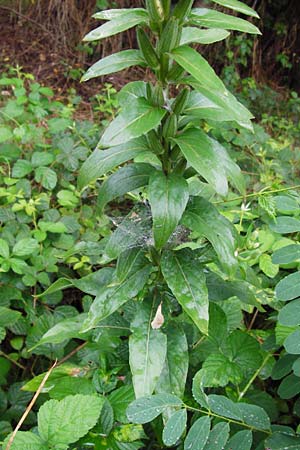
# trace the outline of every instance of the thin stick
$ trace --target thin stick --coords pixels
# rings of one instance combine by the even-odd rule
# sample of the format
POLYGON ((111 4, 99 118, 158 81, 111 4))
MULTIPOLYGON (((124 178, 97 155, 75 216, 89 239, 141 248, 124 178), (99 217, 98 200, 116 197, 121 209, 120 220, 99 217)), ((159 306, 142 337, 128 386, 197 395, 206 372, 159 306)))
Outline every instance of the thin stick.
POLYGON ((32 399, 28 405, 26 409, 18 423, 9 440, 5 450, 9 450, 11 447, 18 431, 21 427, 36 401, 43 388, 49 377, 51 373, 56 366, 57 364, 57 359, 45 375, 40 385, 32 399))
POLYGON ((60 360, 57 364, 57 367, 66 361, 80 350, 86 346, 89 342, 87 341, 81 344, 70 352, 70 353, 60 360))
POLYGON ((21 364, 20 363, 16 361, 8 355, 6 354, 1 350, 0 353, 1 357, 2 356, 14 364, 18 367, 23 370, 26 370, 26 367, 21 364))

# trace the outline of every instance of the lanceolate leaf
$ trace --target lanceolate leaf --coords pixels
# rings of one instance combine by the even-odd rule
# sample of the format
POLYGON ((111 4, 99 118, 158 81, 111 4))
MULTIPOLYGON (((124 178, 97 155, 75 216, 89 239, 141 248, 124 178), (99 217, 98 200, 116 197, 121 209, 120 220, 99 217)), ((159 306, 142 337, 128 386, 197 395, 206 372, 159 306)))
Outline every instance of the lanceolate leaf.
POLYGON ((235 271, 237 263, 235 255, 236 244, 235 237, 235 231, 232 225, 225 217, 221 215, 213 205, 203 198, 198 198, 194 197, 188 206, 186 211, 183 216, 182 221, 183 224, 192 230, 206 237, 211 242, 223 266, 230 273, 235 271))
POLYGON ((145 138, 141 137, 120 145, 105 150, 101 150, 97 148, 94 151, 84 163, 81 168, 78 179, 78 183, 79 189, 81 189, 99 177, 111 170, 115 167, 137 156, 139 153, 148 149, 147 143, 145 138))
POLYGON ((183 45, 193 43, 206 44, 210 44, 221 41, 227 38, 231 34, 227 30, 217 29, 200 29, 196 27, 185 27, 182 31, 182 37, 181 35, 180 45, 183 45))
POLYGON ((86 42, 98 40, 117 34, 121 32, 129 29, 143 22, 147 21, 148 15, 146 10, 141 10, 137 11, 133 9, 134 10, 128 10, 118 17, 89 32, 82 40, 86 42))
POLYGON ((195 421, 188 433, 184 443, 184 450, 203 450, 208 439, 210 431, 211 420, 208 416, 204 416, 195 421))
POLYGON ((166 446, 170 446, 175 445, 183 433, 186 427, 187 418, 187 414, 186 409, 182 409, 175 412, 169 419, 166 424, 164 428, 162 437, 163 441, 166 446))
POLYGON ((126 15, 130 13, 139 14, 144 16, 147 15, 147 11, 145 9, 141 8, 130 8, 132 9, 125 8, 122 8, 118 9, 111 9, 105 10, 95 13, 92 17, 96 19, 103 20, 113 20, 119 18, 125 14, 127 14, 126 15))
POLYGON ((153 219, 153 231, 155 244, 156 248, 161 249, 167 241, 179 222, 184 211, 189 197, 188 188, 188 184, 184 178, 175 174, 165 175, 160 171, 155 171, 150 178, 149 183, 149 198, 153 219))
POLYGON ((149 177, 155 169, 150 164, 142 163, 136 164, 131 164, 127 166, 123 167, 109 177, 101 186, 98 193, 98 201, 97 206, 100 212, 106 204, 115 198, 123 195, 131 191, 148 184, 149 177))
POLYGON ((104 147, 110 147, 121 144, 145 134, 152 129, 157 127, 166 113, 166 110, 153 105, 143 98, 139 98, 128 102, 127 108, 124 110, 113 120, 105 131, 100 141, 100 145, 104 147))
POLYGON ((154 301, 150 303, 145 299, 142 304, 138 305, 137 313, 131 325, 132 334, 129 339, 129 360, 135 394, 137 398, 149 395, 151 395, 154 390, 163 368, 166 356, 167 346, 167 336, 158 329, 152 329, 151 324, 155 315, 156 309, 154 301))
POLYGON ((218 11, 204 8, 196 8, 191 11, 190 20, 194 23, 198 24, 205 27, 214 28, 219 28, 229 30, 234 30, 241 31, 246 33, 255 34, 262 34, 257 27, 251 23, 243 19, 233 16, 222 13, 218 11))
POLYGON ((136 65, 145 65, 145 62, 139 50, 125 50, 103 58, 90 67, 86 73, 83 76, 81 81, 88 81, 89 79, 117 72, 129 67, 136 65))
POLYGON ((259 16, 254 9, 251 8, 244 3, 238 0, 210 0, 215 3, 241 13, 254 17, 259 18, 259 16))
POLYGON ((174 140, 179 146, 183 154, 191 166, 212 185, 216 192, 222 195, 226 195, 228 188, 227 179, 224 168, 220 164, 219 158, 207 136, 201 129, 191 128, 185 131, 174 140))
POLYGON ((162 257, 161 264, 163 275, 169 287, 184 310, 191 318, 202 333, 207 334, 208 330, 208 296, 204 273, 192 257, 190 252, 182 251, 175 252, 165 251, 162 257))
POLYGON ((138 423, 143 424, 151 421, 159 415, 165 410, 171 407, 182 407, 182 402, 179 398, 174 395, 170 394, 158 394, 156 395, 143 397, 132 402, 129 406, 127 410, 127 416, 130 421, 134 423, 138 423))

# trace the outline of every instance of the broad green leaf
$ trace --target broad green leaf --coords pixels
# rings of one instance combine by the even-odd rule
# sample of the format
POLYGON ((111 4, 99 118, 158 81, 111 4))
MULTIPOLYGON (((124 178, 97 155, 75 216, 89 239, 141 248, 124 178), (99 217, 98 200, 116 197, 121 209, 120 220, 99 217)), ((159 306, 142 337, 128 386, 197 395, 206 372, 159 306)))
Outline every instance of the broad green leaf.
POLYGON ((84 322, 81 331, 83 333, 95 327, 99 321, 109 316, 130 299, 135 297, 143 288, 151 272, 152 268, 145 256, 144 251, 140 248, 138 257, 134 259, 134 263, 127 275, 126 279, 121 282, 117 276, 111 277, 109 281, 108 281, 99 288, 99 292, 93 302, 89 311, 87 319, 84 322))
POLYGON ((283 379, 279 386, 278 391, 279 396, 283 399, 290 399, 294 397, 300 393, 300 377, 293 375, 295 374, 291 374, 289 375, 283 379))
POLYGON ((243 374, 241 369, 235 362, 231 360, 228 356, 221 353, 210 353, 204 362, 202 366, 202 371, 205 373, 206 387, 225 387, 228 383, 239 384, 243 379, 243 374))
POLYGON ((252 446, 252 432, 247 430, 243 431, 240 431, 235 434, 228 442, 224 450, 242 450, 240 449, 247 450, 251 450, 252 446))
POLYGON ((8 126, 5 126, 1 125, 0 128, 0 143, 2 143, 9 140, 13 138, 13 134, 11 130, 8 126))
POLYGON ((204 448, 204 450, 223 450, 227 441, 229 437, 229 433, 230 429, 229 424, 225 422, 220 422, 214 426, 209 435, 208 439, 204 448))
POLYGON ((278 320, 280 324, 287 326, 293 326, 300 325, 300 299, 296 299, 296 300, 290 302, 286 305, 279 311, 278 320))
POLYGON ((241 13, 254 17, 259 18, 259 16, 254 9, 251 8, 244 3, 238 0, 210 0, 215 3, 241 13))
POLYGON ((292 244, 279 249, 274 252, 272 256, 272 262, 275 264, 288 264, 294 262, 299 262, 300 260, 300 245, 296 244, 292 244))
POLYGON ((183 112, 184 115, 189 116, 184 119, 187 123, 191 120, 190 116, 194 117, 198 119, 204 119, 218 121, 231 121, 236 119, 236 113, 234 112, 228 111, 221 106, 215 103, 211 100, 199 92, 195 91, 190 92, 188 100, 183 112))
POLYGON ((230 34, 228 31, 220 29, 201 29, 194 27, 183 27, 180 43, 181 46, 187 44, 193 43, 206 44, 210 44, 221 41, 227 38, 230 34))
MULTIPOLYGON (((284 343, 284 346, 287 352, 291 354, 300 354, 300 330, 298 329, 297 329, 289 335, 286 339, 284 343)), ((291 326, 292 324, 288 325, 291 326)))
POLYGON ((83 321, 86 319, 87 314, 79 314, 73 318, 64 320, 60 322, 46 332, 40 340, 35 347, 46 343, 50 343, 57 344, 69 339, 74 338, 79 338, 84 339, 79 332, 82 326, 83 321))
POLYGON ((239 404, 234 402, 225 396, 212 394, 208 396, 208 402, 210 410, 217 414, 221 416, 243 422, 241 412, 239 408, 239 404))
POLYGON ((21 312, 4 307, 0 306, 0 327, 5 327, 14 325, 18 320, 21 316, 21 312))
POLYGON ((48 167, 38 167, 35 171, 35 181, 39 183, 46 189, 50 190, 54 189, 57 183, 57 176, 56 172, 48 167))
POLYGON ((256 405, 249 404, 240 402, 238 405, 241 415, 243 422, 250 426, 263 430, 270 430, 271 425, 270 420, 267 414, 264 409, 256 405))
POLYGON ((266 448, 269 448, 273 450, 298 450, 300 447, 300 438, 295 436, 279 432, 274 432, 271 436, 266 439, 265 444, 266 448))
POLYGON ((58 278, 54 283, 53 282, 49 288, 48 288, 42 293, 36 296, 39 297, 46 295, 49 295, 67 288, 73 286, 73 283, 71 279, 63 278, 58 278))
POLYGON ((274 198, 276 210, 283 214, 291 214, 296 213, 296 215, 299 211, 299 201, 295 198, 288 195, 279 195, 274 198))
POLYGON ((273 278, 278 274, 279 270, 279 266, 272 263, 272 259, 270 255, 265 253, 261 255, 259 259, 259 266, 263 273, 268 276, 268 277, 273 278))
POLYGON ((182 406, 182 402, 179 398, 174 395, 165 393, 166 394, 159 394, 151 396, 147 396, 136 400, 131 403, 127 409, 127 414, 128 420, 134 423, 144 424, 145 423, 150 422, 158 416, 165 410, 171 407, 177 407, 177 408, 182 406))
POLYGON ((25 160, 17 160, 14 165, 12 171, 12 177, 15 178, 22 178, 29 174, 33 169, 32 164, 28 161, 24 159, 25 160))
POLYGON ((157 106, 152 106, 145 98, 139 98, 135 100, 134 99, 128 104, 126 109, 121 112, 110 124, 103 134, 99 144, 104 147, 110 147, 122 144, 145 134, 149 131, 157 127, 166 113, 166 110, 157 106))
POLYGON ((79 173, 78 182, 79 189, 81 189, 104 174, 110 171, 115 167, 137 156, 139 153, 148 149, 146 139, 142 137, 108 149, 106 150, 101 150, 97 148, 94 151, 84 163, 81 168, 79 173))
POLYGON ((192 258, 190 252, 184 250, 176 252, 167 251, 162 254, 161 266, 163 275, 169 287, 184 310, 191 318, 202 333, 207 334, 208 330, 208 296, 204 273, 197 264, 197 261, 192 258))
POLYGON ((108 397, 109 401, 113 408, 115 419, 120 422, 125 423, 128 421, 126 414, 127 407, 134 401, 135 397, 133 388, 131 383, 130 385, 126 385, 114 390, 110 393, 108 397))
MULTIPOLYGON (((31 432, 26 432, 18 431, 10 448, 10 450, 48 450, 49 448, 48 446, 38 435, 31 432)), ((12 434, 8 435, 3 444, 3 449, 7 449, 8 442, 12 434)))
POLYGON ((97 206, 100 212, 102 211, 105 205, 109 202, 115 198, 123 195, 131 191, 148 184, 149 177, 154 170, 152 166, 144 163, 138 164, 131 164, 127 166, 121 168, 115 173, 110 176, 101 186, 98 192, 98 199, 97 206))
POLYGON ((184 450, 202 450, 205 446, 209 436, 210 430, 211 421, 209 417, 205 416, 198 419, 194 422, 188 433, 184 443, 184 450))
POLYGON ((248 21, 237 17, 222 13, 218 11, 205 8, 196 8, 191 11, 191 14, 189 18, 192 23, 205 27, 212 28, 219 28, 227 30, 235 30, 247 33, 261 35, 261 33, 257 27, 248 21))
POLYGON ((119 52, 103 58, 90 67, 86 73, 83 76, 81 81, 88 81, 89 79, 117 72, 135 65, 140 65, 144 66, 145 62, 139 50, 125 50, 120 52, 119 52))
POLYGON ((166 329, 167 339, 167 353, 164 367, 156 387, 156 392, 160 393, 164 392, 173 393, 182 399, 184 393, 188 370, 189 361, 188 352, 188 345, 186 336, 184 330, 179 325, 171 321, 166 329))
POLYGON ((187 414, 186 409, 182 409, 177 411, 170 417, 165 426, 163 432, 162 437, 163 441, 166 446, 170 446, 175 445, 183 433, 186 427, 187 419, 187 414))
POLYGON ((272 374, 272 379, 277 380, 281 379, 292 371, 293 364, 297 358, 297 357, 293 355, 286 354, 284 355, 278 359, 273 367, 272 374))
POLYGON ((73 285, 82 291, 90 295, 97 296, 102 286, 106 286, 111 281, 113 274, 113 267, 105 267, 97 271, 91 273, 79 279, 73 279, 72 281, 73 285))
POLYGON ((198 173, 210 183, 217 193, 224 196, 227 194, 228 188, 227 179, 224 167, 220 163, 220 159, 207 135, 202 130, 194 128, 191 128, 186 130, 174 140, 179 146, 181 151, 188 162, 198 173))
POLYGON ((282 234, 288 234, 300 231, 300 220, 293 217, 283 216, 278 216, 275 221, 269 224, 271 230, 274 232, 282 234))
POLYGON ((284 278, 276 285, 275 290, 275 294, 277 299, 281 301, 288 301, 300 296, 300 272, 296 272, 289 275, 284 278))
POLYGON ((204 389, 206 383, 204 370, 200 369, 196 374, 193 379, 192 388, 192 393, 194 398, 199 404, 207 409, 209 409, 208 400, 208 396, 205 394, 204 389))
POLYGON ((18 241, 17 242, 14 246, 12 252, 15 256, 19 256, 22 257, 32 255, 39 247, 39 242, 32 238, 25 238, 18 241))
POLYGON ((262 362, 262 356, 260 350, 260 346, 257 340, 253 337, 245 332, 238 330, 234 330, 229 336, 227 340, 223 350, 226 355, 240 367, 246 377, 254 373, 259 367, 262 362))
POLYGON ((152 394, 155 388, 164 366, 167 349, 167 337, 158 329, 152 329, 151 322, 153 321, 156 311, 155 303, 150 304, 146 300, 139 306, 135 317, 131 325, 132 334, 129 339, 129 362, 131 370, 134 389, 136 398, 143 397, 152 394))
POLYGON ((153 232, 155 245, 157 249, 161 249, 166 243, 178 224, 184 211, 189 197, 188 188, 188 184, 184 178, 175 174, 166 175, 160 171, 156 171, 150 176, 148 191, 149 199, 153 220, 153 232))
POLYGON ((141 10, 137 11, 134 9, 128 10, 118 17, 113 19, 88 33, 83 39, 83 41, 87 42, 99 40, 104 38, 109 37, 129 29, 143 22, 147 22, 148 14, 146 10, 141 10))
POLYGON ((103 20, 113 20, 119 18, 125 14, 128 14, 129 12, 133 12, 136 14, 146 15, 144 14, 148 12, 145 9, 141 8, 129 8, 131 9, 125 8, 121 8, 117 9, 109 9, 97 12, 92 17, 96 19, 103 20))
MULTIPOLYGON (((44 387, 42 392, 47 392, 60 380, 64 378, 68 379, 71 377, 75 377, 82 372, 82 367, 72 364, 67 362, 62 364, 59 366, 54 368, 51 373, 44 387)), ((22 391, 35 392, 39 387, 46 374, 46 371, 36 376, 21 387, 22 391)))
POLYGON ((81 437, 85 435, 97 423, 105 399, 98 396, 75 395, 65 397, 62 401, 52 400, 48 401, 41 406, 38 413, 38 428, 40 436, 51 446, 66 445, 76 442, 81 437))
POLYGON ((235 231, 232 225, 224 216, 220 215, 216 208, 210 203, 203 198, 193 198, 191 202, 189 203, 183 216, 182 223, 193 231, 198 233, 210 241, 216 252, 224 268, 230 272, 230 273, 235 271, 237 263, 235 255, 236 244, 235 239, 235 231))
POLYGON ((33 167, 38 167, 50 165, 54 160, 54 156, 52 153, 46 152, 34 152, 32 155, 31 162, 33 167))
POLYGON ((6 259, 9 258, 10 252, 8 242, 3 239, 0 238, 0 256, 1 256, 6 259))
POLYGON ((138 98, 142 97, 147 98, 147 83, 143 81, 135 81, 127 83, 119 92, 118 91, 117 97, 119 104, 122 108, 126 108, 128 103, 128 101, 135 100, 138 98))
POLYGON ((202 83, 210 90, 218 92, 222 92, 225 90, 225 86, 219 77, 218 77, 213 69, 205 59, 195 50, 186 45, 177 48, 172 51, 171 56, 177 63, 181 66, 197 80, 202 83))

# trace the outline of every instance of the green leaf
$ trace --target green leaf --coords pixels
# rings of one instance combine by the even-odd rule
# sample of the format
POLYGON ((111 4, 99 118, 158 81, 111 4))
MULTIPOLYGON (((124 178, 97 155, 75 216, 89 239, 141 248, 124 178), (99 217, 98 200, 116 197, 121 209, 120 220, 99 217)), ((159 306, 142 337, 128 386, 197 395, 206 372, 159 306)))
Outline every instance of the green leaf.
POLYGON ((208 439, 204 448, 204 450, 223 450, 227 441, 229 437, 229 433, 230 429, 229 424, 225 422, 218 422, 213 428, 209 435, 208 439))
MULTIPOLYGON (((47 444, 37 435, 31 432, 24 432, 18 431, 10 448, 10 450, 48 450, 49 448, 47 444)), ((7 448, 8 442, 11 436, 11 433, 5 440, 2 448, 7 448)))
POLYGON ((39 248, 39 244, 35 239, 31 238, 25 238, 20 240, 15 244, 13 248, 12 253, 16 256, 22 257, 32 255, 39 248))
POLYGON ((293 326, 300 325, 300 299, 297 299, 291 302, 290 302, 286 305, 279 311, 278 320, 279 323, 285 326, 293 326))
POLYGON ((131 325, 132 334, 129 339, 129 362, 131 370, 133 383, 135 394, 137 398, 149 395, 153 392, 163 369, 165 361, 167 349, 167 337, 158 329, 152 329, 151 322, 153 321, 156 311, 154 301, 151 305, 145 301, 139 306, 135 317, 131 325))
POLYGON ((224 268, 230 273, 234 272, 237 265, 237 261, 235 255, 236 244, 235 235, 235 231, 232 225, 224 216, 220 215, 216 208, 213 205, 203 198, 198 198, 194 197, 188 205, 181 222, 187 227, 203 236, 210 241, 216 252, 224 268))
POLYGON ((211 421, 209 417, 205 416, 200 418, 194 422, 188 433, 184 443, 184 450, 201 450, 204 448, 209 436, 210 430, 211 421))
POLYGON ((243 422, 252 427, 264 430, 270 430, 271 425, 270 420, 267 414, 264 409, 256 405, 249 404, 240 402, 238 405, 241 415, 243 422))
POLYGON ((269 448, 273 450, 298 450, 300 447, 300 438, 295 436, 279 432, 275 432, 270 436, 269 436, 265 442, 266 449, 267 448, 269 448))
POLYGON ((121 282, 117 276, 111 278, 99 288, 99 292, 92 304, 88 314, 88 317, 83 324, 81 332, 85 332, 95 327, 99 321, 107 317, 117 310, 130 299, 135 297, 143 288, 150 274, 152 267, 146 258, 143 250, 139 249, 138 257, 136 257, 135 250, 137 249, 132 249, 134 256, 134 264, 130 267, 131 271, 127 273, 127 278, 121 282))
POLYGON ((279 249, 274 252, 272 256, 272 262, 275 264, 288 264, 294 262, 299 262, 300 260, 300 245, 296 244, 292 244, 279 249))
POLYGON ((17 160, 13 167, 12 172, 12 177, 15 178, 22 178, 30 174, 33 169, 32 165, 29 161, 25 160, 17 160))
POLYGON ((31 159, 31 163, 33 167, 37 167, 46 166, 50 164, 54 161, 54 156, 52 153, 46 152, 34 152, 32 155, 31 159))
POLYGON ((46 189, 50 190, 54 189, 57 183, 57 177, 56 172, 55 172, 51 169, 48 167, 38 167, 35 171, 35 181, 39 183, 46 189))
POLYGON ((205 8, 196 8, 191 11, 191 14, 189 18, 191 22, 204 27, 213 28, 219 28, 227 30, 235 30, 247 33, 261 35, 261 33, 257 27, 251 23, 246 20, 237 17, 222 13, 216 10, 212 10, 205 8))
POLYGON ((210 90, 217 92, 221 92, 225 90, 225 86, 219 77, 218 77, 213 69, 205 59, 195 50, 186 45, 177 48, 172 51, 171 55, 174 60, 188 72, 197 80, 202 83, 210 90))
POLYGON ((210 410, 219 415, 228 418, 240 421, 242 421, 242 417, 241 412, 239 408, 239 404, 235 403, 227 397, 220 395, 212 394, 208 396, 208 403, 210 410))
POLYGON ((155 171, 150 177, 148 190, 153 220, 153 232, 155 245, 157 249, 161 249, 166 243, 178 224, 185 209, 189 197, 188 188, 188 184, 184 178, 175 174, 165 175, 160 171, 155 171))
POLYGON ((67 232, 67 228, 64 223, 60 222, 54 222, 56 223, 43 221, 40 220, 38 224, 40 229, 45 232, 48 232, 61 234, 67 232))
POLYGON ((295 374, 291 374, 289 375, 283 379, 279 386, 278 391, 279 396, 283 399, 290 399, 294 397, 300 393, 300 377, 293 375, 295 374))
POLYGON ((199 267, 196 260, 191 257, 191 253, 185 250, 176 252, 167 251, 162 254, 161 266, 163 275, 169 287, 184 310, 191 318, 202 333, 207 334, 208 330, 208 296, 204 273, 199 267))
POLYGON ((272 379, 277 380, 281 379, 285 376, 289 374, 289 372, 291 372, 293 365, 293 364, 297 358, 297 357, 293 355, 285 354, 277 360, 273 367, 272 374, 271 373, 272 379))
POLYGON ((101 59, 89 68, 80 81, 86 81, 92 78, 100 76, 106 75, 117 72, 129 67, 136 65, 140 65, 144 66, 145 62, 139 50, 126 50, 119 52, 101 59))
POLYGON ((54 283, 53 282, 49 288, 48 288, 42 293, 36 296, 38 297, 46 295, 49 295, 67 288, 73 286, 73 283, 71 279, 65 278, 62 277, 62 278, 57 279, 54 283))
POLYGON ((124 8, 119 8, 117 9, 109 9, 97 12, 92 16, 94 19, 105 20, 113 20, 118 18, 131 11, 137 14, 145 15, 146 11, 145 9, 141 8, 130 8, 132 9, 124 8))
POLYGON ((300 354, 300 330, 298 329, 293 332, 286 338, 284 342, 284 346, 287 352, 291 354, 300 354))
POLYGON ((126 423, 128 420, 126 415, 126 411, 130 403, 134 401, 135 397, 134 392, 132 385, 126 385, 117 389, 110 393, 108 397, 109 401, 113 408, 115 419, 119 422, 126 423))
POLYGON ((187 44, 193 43, 206 44, 210 44, 221 41, 227 38, 230 34, 228 31, 220 29, 199 29, 195 27, 183 27, 180 43, 181 46, 187 44))
POLYGON ((252 446, 252 432, 250 431, 244 430, 246 431, 240 431, 233 436, 228 442, 224 450, 242 450, 240 449, 247 450, 251 450, 252 446))
POLYGON ((62 206, 64 206, 74 208, 78 205, 79 201, 79 199, 72 191, 65 189, 61 189, 57 194, 58 203, 62 206))
POLYGON ((265 253, 261 255, 259 259, 259 266, 263 273, 268 276, 268 277, 273 278, 278 274, 279 270, 279 266, 272 263, 272 260, 271 256, 265 253))
POLYGON ((170 417, 165 426, 163 432, 162 437, 163 443, 167 446, 171 446, 175 445, 183 433, 186 427, 187 418, 187 414, 186 409, 182 409, 177 411, 170 417))
POLYGON ((275 294, 277 299, 281 301, 286 301, 291 300, 299 296, 300 296, 300 272, 296 272, 289 275, 284 278, 276 285, 275 290, 275 294))
POLYGON ((171 407, 182 407, 182 401, 177 397, 171 394, 165 394, 159 394, 151 396, 140 398, 132 402, 129 406, 127 410, 127 414, 128 420, 134 423, 144 424, 145 423, 150 422, 158 416, 165 410, 171 407))
POLYGON ((188 370, 189 363, 187 339, 183 329, 175 322, 170 322, 166 329, 167 339, 167 353, 164 367, 156 387, 156 392, 161 393, 165 392, 172 393, 181 398, 183 397, 188 370))
POLYGON ((279 195, 274 198, 276 210, 284 214, 291 214, 296 213, 296 215, 299 211, 299 201, 295 198, 288 195, 279 195))
POLYGON ((259 16, 254 9, 251 8, 242 2, 241 2, 237 0, 210 0, 215 3, 241 13, 254 17, 259 18, 259 16))
POLYGON ((1 256, 6 259, 8 259, 10 254, 9 246, 7 242, 4 239, 0 238, 0 256, 1 256))
POLYGON ((52 400, 48 401, 41 406, 38 413, 38 428, 40 436, 51 446, 66 445, 76 442, 81 437, 85 435, 98 421, 104 401, 100 396, 75 395, 65 397, 62 401, 52 400))
POLYGON ((21 316, 21 312, 4 307, 0 306, 0 327, 5 327, 14 325, 17 322, 21 316))
POLYGON ((110 171, 115 167, 133 158, 143 151, 148 149, 146 138, 140 137, 142 138, 135 139, 123 144, 105 150, 101 150, 97 148, 94 151, 84 163, 81 168, 79 173, 78 182, 79 189, 81 189, 104 174, 110 171))
POLYGON ((277 217, 275 221, 269 224, 271 230, 277 233, 283 234, 287 234, 291 233, 298 232, 300 231, 300 220, 297 219, 293 217, 292 217, 281 216, 277 217))
POLYGON ((101 186, 98 193, 98 199, 97 206, 100 212, 102 211, 106 204, 115 198, 123 195, 140 187, 147 185, 149 180, 149 177, 154 170, 150 164, 141 163, 139 164, 131 164, 127 166, 121 168, 115 173, 110 176, 101 186))
POLYGON ((127 104, 127 108, 120 113, 110 124, 103 134, 99 144, 104 147, 110 147, 122 144, 147 133, 149 131, 157 127, 166 113, 165 109, 153 105, 143 98, 139 98, 135 100, 133 99, 127 104))
POLYGON ((0 143, 2 143, 9 140, 13 138, 13 135, 10 128, 6 126, 0 126, 0 143))
POLYGON ((82 326, 83 321, 86 317, 86 314, 79 314, 73 318, 64 320, 58 323, 47 331, 36 345, 36 346, 48 343, 58 344, 72 338, 79 338, 83 339, 84 338, 79 332, 82 326))
POLYGON ((87 42, 99 40, 119 33, 129 29, 143 22, 147 22, 148 18, 148 14, 147 11, 142 9, 137 11, 134 9, 130 10, 130 9, 123 12, 123 14, 116 18, 104 24, 88 33, 83 39, 83 41, 87 42))

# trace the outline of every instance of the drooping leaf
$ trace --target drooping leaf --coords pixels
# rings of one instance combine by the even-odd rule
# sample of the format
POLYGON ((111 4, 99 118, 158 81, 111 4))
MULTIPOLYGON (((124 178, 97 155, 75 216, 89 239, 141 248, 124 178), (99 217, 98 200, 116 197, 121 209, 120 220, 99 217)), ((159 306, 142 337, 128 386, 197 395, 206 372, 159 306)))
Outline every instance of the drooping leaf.
POLYGON ((261 33, 257 27, 248 21, 234 16, 222 13, 218 11, 205 8, 196 8, 191 11, 190 19, 192 23, 197 24, 204 27, 213 28, 219 28, 227 30, 235 30, 247 33, 260 35, 261 33))
POLYGON ((245 431, 240 431, 238 432, 230 439, 225 447, 225 450, 242 450, 240 449, 247 450, 251 450, 252 446, 252 440, 253 440, 252 436, 252 432, 247 430, 243 430, 245 431))
POLYGON ((209 436, 210 430, 211 421, 208 415, 200 418, 195 421, 190 429, 184 442, 184 450, 202 450, 205 446, 209 436))
POLYGON ((191 318, 202 333, 207 334, 208 330, 208 299, 207 288, 205 282, 205 277, 203 271, 197 266, 197 262, 191 257, 191 253, 183 250, 176 252, 167 251, 163 253, 161 264, 163 275, 169 287, 184 310, 191 318))
POLYGON ((163 441, 166 446, 170 446, 175 445, 183 433, 186 427, 187 418, 187 414, 186 409, 182 409, 175 412, 169 419, 166 424, 164 428, 162 437, 163 441))
POLYGON ((135 317, 131 325, 132 334, 129 339, 129 362, 131 370, 133 383, 135 394, 137 398, 151 395, 154 390, 163 369, 167 350, 167 339, 160 329, 152 329, 151 324, 153 320, 156 310, 154 302, 150 305, 146 300, 139 306, 135 317))
POLYGON ((300 296, 300 272, 296 272, 289 275, 284 278, 276 285, 275 290, 275 294, 277 299, 281 301, 288 301, 300 296))
POLYGON ((99 144, 104 147, 110 147, 122 144, 145 134, 149 131, 157 127, 166 113, 166 110, 157 106, 152 106, 145 98, 137 98, 136 100, 132 99, 125 110, 122 111, 110 124, 103 134, 99 144))
POLYGON ((83 41, 88 42, 98 40, 109 37, 129 29, 143 22, 147 22, 148 18, 148 14, 146 10, 141 9, 137 11, 138 10, 133 9, 131 10, 129 9, 118 17, 117 17, 95 29, 88 33, 83 39, 83 41))
POLYGON ((128 420, 134 423, 144 424, 153 420, 165 410, 171 407, 177 407, 177 408, 182 406, 182 401, 177 397, 171 394, 165 394, 159 394, 140 398, 132 402, 129 406, 127 410, 127 414, 128 420))
POLYGON ((98 199, 97 206, 100 212, 106 204, 115 198, 123 195, 131 191, 148 184, 149 178, 152 173, 154 169, 150 164, 141 163, 139 164, 131 164, 127 166, 121 168, 115 173, 110 176, 101 186, 98 193, 98 199))
POLYGON ((238 12, 254 17, 259 18, 259 16, 254 9, 250 8, 249 6, 242 2, 238 0, 210 0, 220 5, 231 9, 238 12))
POLYGON ((210 241, 216 252, 224 268, 231 273, 235 271, 237 263, 235 255, 236 244, 235 239, 235 231, 231 224, 224 216, 220 215, 216 208, 213 205, 203 198, 198 198, 194 197, 188 205, 181 222, 187 227, 205 237, 210 241))
POLYGON ((86 73, 82 76, 82 81, 88 81, 89 79, 117 72, 129 67, 133 66, 138 65, 144 66, 145 62, 139 50, 124 50, 101 59, 90 67, 86 73))
POLYGON ((147 143, 145 138, 139 138, 130 141, 105 150, 101 150, 97 148, 94 151, 84 163, 81 168, 78 179, 78 183, 79 189, 81 189, 102 175, 110 171, 115 167, 137 156, 139 153, 148 149, 147 143))
POLYGON ((153 220, 153 234, 156 248, 161 249, 167 241, 179 222, 184 211, 189 197, 188 190, 188 184, 184 178, 175 174, 165 175, 160 171, 155 171, 150 177, 148 190, 153 220))
POLYGON ((229 430, 230 432, 229 424, 225 422, 220 422, 214 426, 209 435, 208 439, 204 448, 204 450, 223 450, 227 441, 229 437, 229 430))
POLYGON ((211 44, 226 39, 230 34, 228 31, 220 29, 201 29, 194 27, 184 27, 182 31, 181 39, 179 44, 182 45, 193 43, 206 44, 211 44))

